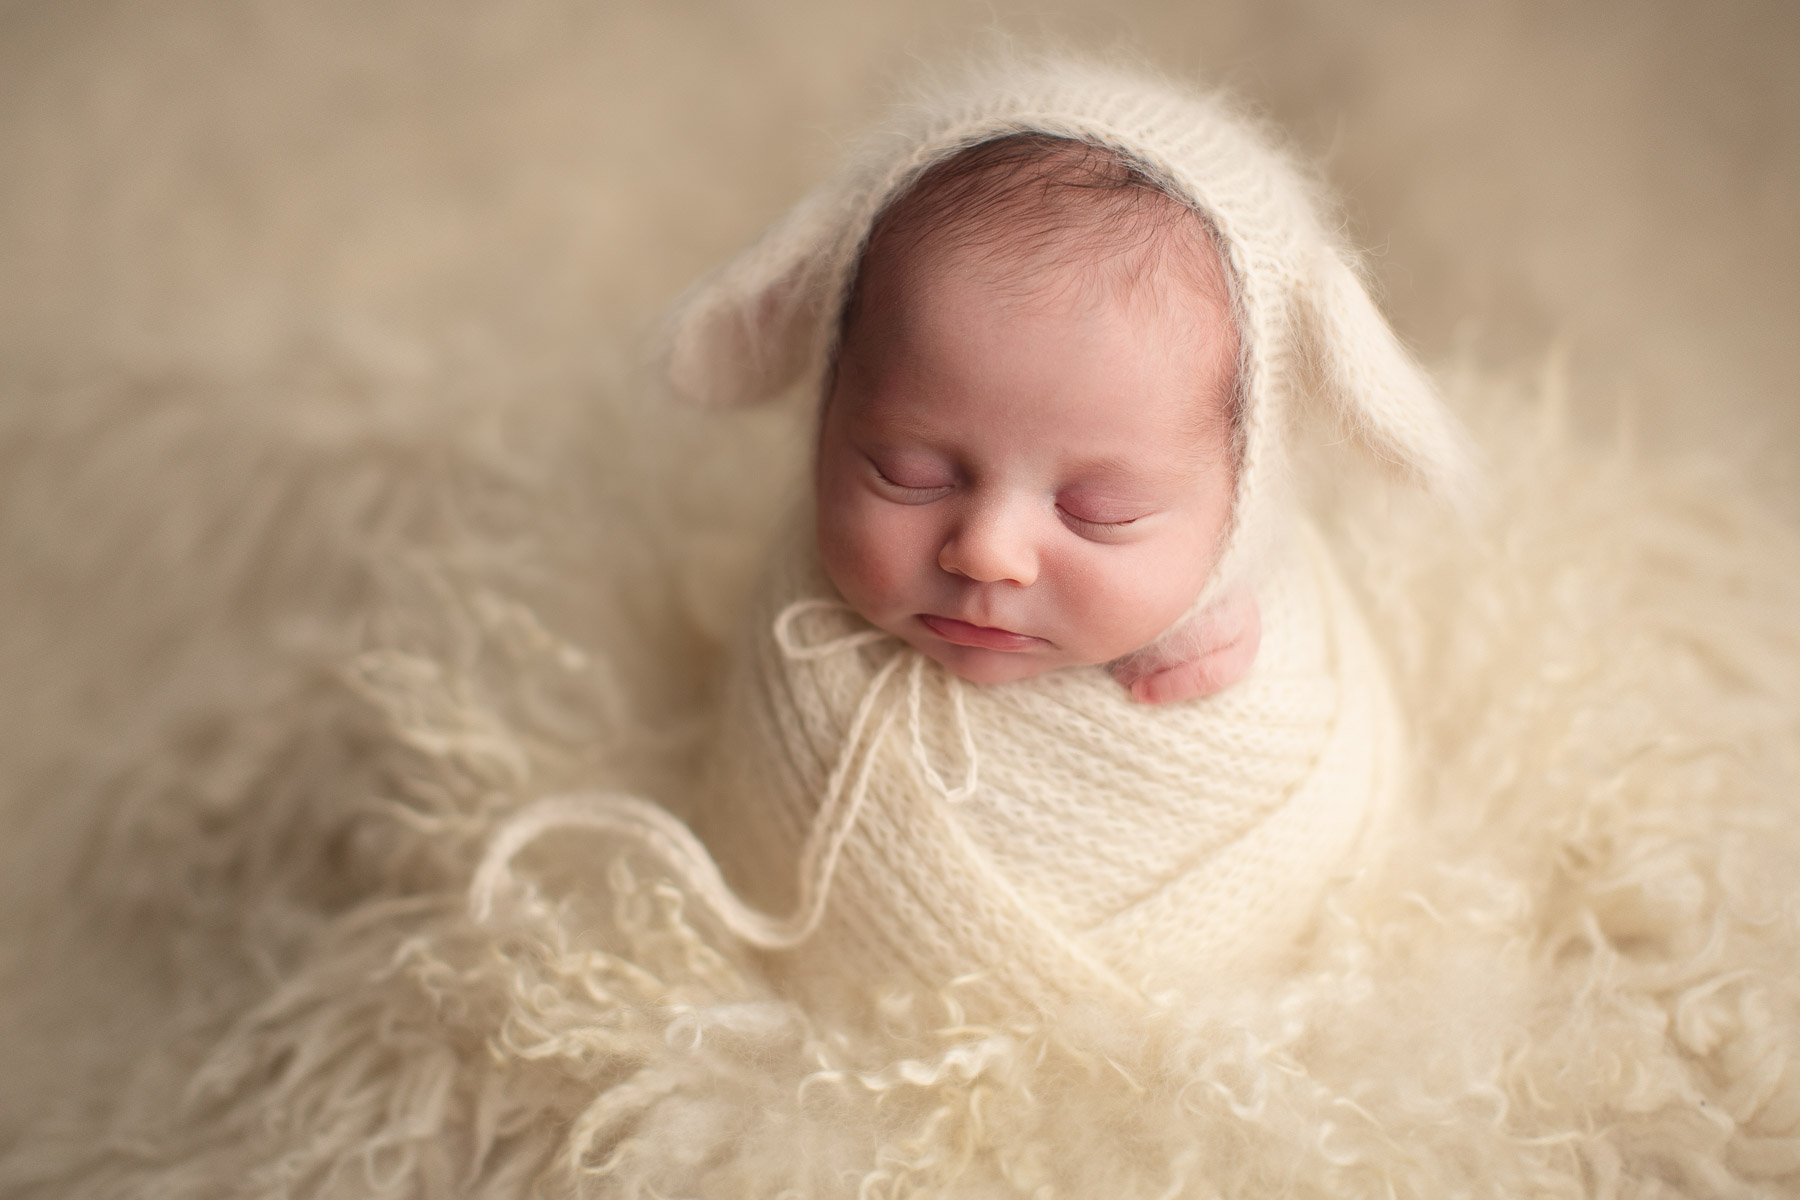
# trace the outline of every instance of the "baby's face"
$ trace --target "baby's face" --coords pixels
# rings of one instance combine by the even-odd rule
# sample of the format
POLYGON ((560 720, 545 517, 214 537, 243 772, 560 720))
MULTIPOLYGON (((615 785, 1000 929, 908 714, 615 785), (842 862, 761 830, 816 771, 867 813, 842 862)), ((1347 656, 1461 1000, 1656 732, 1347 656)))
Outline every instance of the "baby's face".
POLYGON ((864 266, 860 312, 847 331, 822 421, 816 482, 819 546, 827 575, 857 612, 971 682, 1004 682, 1071 665, 1104 663, 1142 648, 1193 604, 1214 563, 1229 512, 1234 476, 1225 401, 1237 345, 1226 303, 1159 267, 1128 289, 1094 282, 1083 264, 998 271, 977 253, 925 244, 899 269, 873 252, 864 266))

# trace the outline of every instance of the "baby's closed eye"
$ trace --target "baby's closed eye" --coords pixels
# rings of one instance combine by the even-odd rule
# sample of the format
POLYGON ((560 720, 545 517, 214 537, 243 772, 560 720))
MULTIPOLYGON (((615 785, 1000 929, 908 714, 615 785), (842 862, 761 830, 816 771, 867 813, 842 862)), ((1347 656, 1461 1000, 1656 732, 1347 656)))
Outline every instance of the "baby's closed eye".
POLYGON ((945 465, 914 456, 892 455, 879 458, 869 455, 868 463, 878 482, 889 489, 919 494, 922 499, 926 493, 936 494, 948 491, 956 483, 953 474, 945 465))
POLYGON ((1158 505, 1144 498, 1113 496, 1082 491, 1060 495, 1056 502, 1057 512, 1070 527, 1081 533, 1102 535, 1123 533, 1158 513, 1158 505))
POLYGON ((1058 508, 1066 517, 1087 524, 1110 526, 1130 525, 1152 514, 1153 510, 1143 507, 1112 506, 1089 503, 1072 504, 1066 501, 1059 501, 1058 508))
POLYGON ((1059 505, 1058 510, 1064 521, 1078 532, 1093 534, 1102 534, 1124 532, 1143 518, 1138 516, 1126 517, 1113 520, 1103 520, 1086 517, 1059 505))

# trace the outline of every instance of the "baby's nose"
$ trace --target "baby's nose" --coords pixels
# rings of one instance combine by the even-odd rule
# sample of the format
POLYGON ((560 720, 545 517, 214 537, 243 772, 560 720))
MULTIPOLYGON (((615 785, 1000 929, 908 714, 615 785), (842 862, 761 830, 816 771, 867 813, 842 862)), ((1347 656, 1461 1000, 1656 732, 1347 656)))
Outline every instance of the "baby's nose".
POLYGON ((951 532, 941 548, 938 561, 943 570, 983 583, 1005 582, 1028 587, 1038 576, 1038 558, 1036 549, 1023 520, 998 505, 983 505, 968 513, 951 532))

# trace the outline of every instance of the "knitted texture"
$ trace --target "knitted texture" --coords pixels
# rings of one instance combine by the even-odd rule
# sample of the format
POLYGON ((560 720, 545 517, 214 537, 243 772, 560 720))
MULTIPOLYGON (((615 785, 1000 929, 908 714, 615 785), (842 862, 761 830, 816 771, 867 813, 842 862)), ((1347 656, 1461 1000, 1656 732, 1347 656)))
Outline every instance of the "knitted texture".
MULTIPOLYGON (((863 993, 887 987, 935 992, 958 979, 966 995, 997 993, 1003 1004, 1044 1006, 1070 997, 1136 997, 1170 988, 1202 988, 1221 971, 1248 969, 1290 940, 1370 815, 1395 789, 1399 734, 1385 676, 1357 610, 1316 534, 1300 529, 1258 591, 1266 632, 1257 665, 1237 686, 1200 702, 1152 708, 1134 703, 1102 668, 1077 668, 1007 685, 972 687, 846 609, 818 568, 808 512, 800 514, 758 603, 713 746, 712 781, 697 823, 732 884, 765 910, 793 913, 787 935, 772 938, 771 972, 842 999, 846 980, 863 993)), ((739 932, 758 938, 728 896, 713 902, 739 932)))

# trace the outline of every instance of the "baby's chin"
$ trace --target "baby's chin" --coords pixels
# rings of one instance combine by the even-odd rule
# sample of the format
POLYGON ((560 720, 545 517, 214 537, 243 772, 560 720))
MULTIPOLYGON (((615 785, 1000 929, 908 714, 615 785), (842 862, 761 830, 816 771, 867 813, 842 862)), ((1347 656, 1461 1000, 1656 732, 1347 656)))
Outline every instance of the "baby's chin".
POLYGON ((1051 651, 1002 651, 954 645, 940 642, 928 645, 912 639, 907 639, 919 651, 965 681, 977 684, 997 684, 1021 681, 1070 666, 1081 665, 1051 651))

